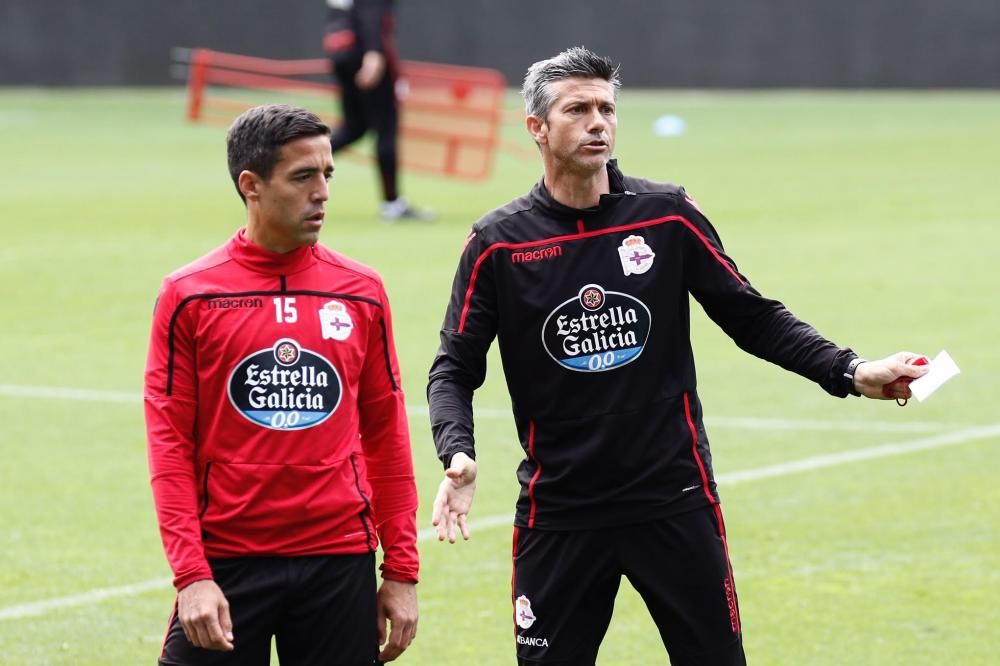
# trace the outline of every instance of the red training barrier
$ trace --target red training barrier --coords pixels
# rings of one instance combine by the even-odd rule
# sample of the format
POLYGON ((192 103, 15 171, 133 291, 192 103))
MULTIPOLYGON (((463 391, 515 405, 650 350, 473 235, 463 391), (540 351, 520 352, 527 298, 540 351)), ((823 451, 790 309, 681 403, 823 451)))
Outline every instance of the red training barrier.
MULTIPOLYGON (((506 81, 499 70, 411 61, 402 61, 396 93, 400 100, 400 163, 404 168, 458 178, 482 180, 490 174, 500 142, 506 81)), ((339 89, 330 82, 330 64, 326 59, 276 60, 201 49, 191 51, 188 80, 188 118, 193 122, 228 125, 240 112, 257 104, 275 102, 294 103, 314 110, 335 108, 339 89)), ((325 121, 337 124, 337 115, 318 113, 325 121)))

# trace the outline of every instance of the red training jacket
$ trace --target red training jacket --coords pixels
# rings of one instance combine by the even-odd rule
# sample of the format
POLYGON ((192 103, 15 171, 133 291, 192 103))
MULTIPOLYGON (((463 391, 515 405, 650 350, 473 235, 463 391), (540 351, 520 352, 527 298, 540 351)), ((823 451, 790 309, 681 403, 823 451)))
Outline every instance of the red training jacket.
POLYGON ((292 556, 361 553, 376 549, 380 538, 384 549, 383 577, 416 583, 418 572, 415 515, 417 503, 407 420, 393 338, 388 300, 379 276, 371 269, 317 244, 280 255, 250 243, 242 230, 225 245, 166 277, 156 304, 145 377, 145 408, 151 481, 162 539, 177 589, 213 575, 206 558, 258 555, 292 556))

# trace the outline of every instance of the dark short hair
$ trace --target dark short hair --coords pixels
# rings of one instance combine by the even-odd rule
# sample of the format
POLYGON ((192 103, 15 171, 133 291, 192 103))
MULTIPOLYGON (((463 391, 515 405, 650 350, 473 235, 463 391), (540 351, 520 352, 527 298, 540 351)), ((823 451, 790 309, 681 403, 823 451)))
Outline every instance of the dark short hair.
POLYGON ((609 58, 600 56, 584 47, 572 47, 551 58, 537 62, 531 65, 526 74, 522 88, 526 114, 546 118, 549 110, 556 98, 550 86, 555 82, 576 77, 605 80, 610 83, 616 100, 621 84, 619 73, 620 67, 614 64, 609 58))
POLYGON ((286 105, 264 105, 251 108, 237 118, 227 131, 227 158, 230 175, 242 200, 246 200, 238 185, 239 174, 246 169, 266 180, 270 178, 278 161, 281 147, 296 139, 321 135, 330 135, 331 130, 317 115, 305 109, 286 105))

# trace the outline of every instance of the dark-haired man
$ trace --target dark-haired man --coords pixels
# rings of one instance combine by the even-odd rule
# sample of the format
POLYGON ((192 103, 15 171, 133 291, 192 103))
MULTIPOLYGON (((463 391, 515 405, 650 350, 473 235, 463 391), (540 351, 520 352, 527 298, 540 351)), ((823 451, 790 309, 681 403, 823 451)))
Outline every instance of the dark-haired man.
POLYGON ((612 156, 617 125, 618 70, 608 60, 579 47, 530 66, 523 86, 527 129, 541 152, 545 176, 529 194, 489 213, 474 225, 461 257, 427 389, 436 450, 446 469, 433 508, 439 538, 470 537, 466 520, 475 490, 472 394, 484 381, 488 346, 497 338, 524 456, 517 473, 522 487, 515 514, 512 600, 518 663, 592 665, 609 624, 621 576, 627 576, 648 607, 674 666, 727 666, 745 663, 737 598, 696 383, 689 329, 689 293, 741 348, 806 377, 836 396, 905 397, 909 390, 895 379, 922 375, 926 370, 906 363, 916 355, 904 353, 865 363, 849 349, 835 346, 777 302, 760 296, 725 253, 715 230, 682 188, 623 175, 612 156))
POLYGON ((161 534, 178 593, 159 663, 164 665, 269 664, 273 636, 282 664, 332 663, 361 666, 394 659, 413 641, 417 620, 415 584, 418 576, 415 517, 417 503, 405 407, 393 340, 389 304, 381 280, 372 269, 318 244, 333 167, 327 126, 305 109, 275 105, 252 108, 235 120, 227 135, 229 172, 247 211, 246 225, 224 245, 165 278, 156 305, 145 379, 145 407, 151 480, 161 534), (373 555, 380 540, 383 548, 382 584, 376 593, 373 555))

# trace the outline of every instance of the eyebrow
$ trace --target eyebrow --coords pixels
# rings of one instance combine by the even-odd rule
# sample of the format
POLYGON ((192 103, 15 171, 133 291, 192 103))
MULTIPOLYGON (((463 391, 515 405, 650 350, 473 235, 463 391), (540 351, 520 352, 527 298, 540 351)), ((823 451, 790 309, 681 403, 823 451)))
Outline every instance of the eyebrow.
POLYGON ((291 172, 291 177, 296 177, 302 175, 308 175, 322 171, 323 173, 328 174, 326 173, 332 174, 334 170, 333 166, 321 170, 317 167, 309 166, 297 169, 291 172))
POLYGON ((560 100, 557 100, 556 103, 562 106, 577 104, 587 104, 595 102, 599 105, 603 105, 607 104, 613 106, 617 105, 613 99, 601 99, 588 95, 586 96, 577 96, 565 97, 560 100))

